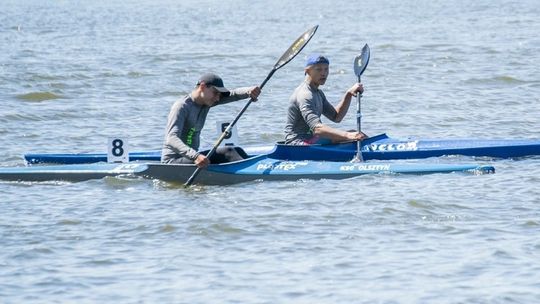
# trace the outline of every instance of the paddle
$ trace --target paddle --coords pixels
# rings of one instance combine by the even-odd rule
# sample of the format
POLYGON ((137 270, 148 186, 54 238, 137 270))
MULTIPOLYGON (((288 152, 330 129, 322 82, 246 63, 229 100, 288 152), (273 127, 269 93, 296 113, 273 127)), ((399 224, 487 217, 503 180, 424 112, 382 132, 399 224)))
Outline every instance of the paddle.
MULTIPOLYGON (((354 60, 354 73, 356 74, 359 84, 361 81, 361 76, 365 70, 369 62, 370 54, 370 48, 366 43, 362 49, 361 54, 356 56, 354 60)), ((358 92, 357 97, 357 128, 358 132, 361 132, 361 100, 362 94, 358 92)), ((361 152, 361 142, 357 140, 357 151, 356 155, 352 161, 353 162, 362 162, 363 160, 361 152)))
MULTIPOLYGON (((266 83, 273 75, 277 70, 285 65, 293 59, 307 44, 315 33, 318 27, 318 24, 304 33, 298 38, 293 43, 283 55, 279 59, 270 72, 266 78, 259 87, 262 89, 266 83)), ((212 148, 206 156, 208 159, 214 154, 221 143, 224 139, 231 131, 233 127, 237 122, 241 116, 246 110, 249 106, 254 100, 250 99, 247 103, 234 119, 228 126, 218 139, 212 148)), ((198 167, 184 185, 187 186, 191 185, 202 169, 198 167)))

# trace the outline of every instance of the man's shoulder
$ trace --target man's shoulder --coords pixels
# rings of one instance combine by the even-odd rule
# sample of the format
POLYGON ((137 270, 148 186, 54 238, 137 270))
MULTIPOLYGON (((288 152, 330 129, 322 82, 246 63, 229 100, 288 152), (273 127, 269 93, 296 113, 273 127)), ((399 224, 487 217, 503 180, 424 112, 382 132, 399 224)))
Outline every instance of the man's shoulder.
POLYGON ((189 94, 186 95, 180 98, 175 102, 179 103, 194 103, 194 101, 191 95, 189 94))
POLYGON ((194 101, 190 95, 186 95, 176 100, 173 105, 174 108, 187 108, 192 107, 197 105, 194 101))
POLYGON ((302 82, 295 90, 294 95, 295 95, 297 100, 299 101, 313 98, 313 91, 312 91, 310 86, 306 82, 302 82))

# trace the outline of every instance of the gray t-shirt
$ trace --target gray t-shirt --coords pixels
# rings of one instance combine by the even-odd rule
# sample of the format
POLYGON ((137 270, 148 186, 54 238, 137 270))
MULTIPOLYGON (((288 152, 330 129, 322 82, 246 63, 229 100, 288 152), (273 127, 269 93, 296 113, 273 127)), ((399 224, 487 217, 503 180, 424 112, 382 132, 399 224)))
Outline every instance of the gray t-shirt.
MULTIPOLYGON (((190 94, 175 102, 171 108, 168 118, 164 143, 161 156, 161 161, 167 163, 174 159, 183 158, 187 158, 191 160, 195 160, 199 154, 198 149, 200 145, 200 135, 201 131, 204 126, 207 115, 210 108, 196 103, 192 98, 190 94)), ((214 106, 244 99, 249 97, 248 93, 250 88, 249 87, 232 90, 230 96, 222 97, 214 106)))
POLYGON ((288 109, 287 122, 285 128, 285 143, 289 144, 299 140, 305 140, 311 138, 313 135, 313 131, 316 126, 322 123, 320 119, 321 115, 323 115, 333 121, 337 115, 335 108, 329 103, 322 91, 311 87, 308 82, 305 81, 297 87, 290 98, 290 104, 288 109))

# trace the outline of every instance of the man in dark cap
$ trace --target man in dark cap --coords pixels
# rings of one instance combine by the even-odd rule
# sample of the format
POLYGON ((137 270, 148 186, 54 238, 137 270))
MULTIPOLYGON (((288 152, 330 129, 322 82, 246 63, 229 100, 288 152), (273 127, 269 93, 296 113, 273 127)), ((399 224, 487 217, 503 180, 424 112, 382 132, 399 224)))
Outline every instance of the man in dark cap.
MULTIPOLYGON (((193 163, 201 168, 205 168, 211 162, 206 156, 198 151, 200 143, 200 133, 205 123, 206 117, 210 108, 214 106, 248 98, 256 100, 262 90, 257 86, 241 88, 229 91, 224 85, 223 81, 220 77, 212 73, 208 73, 201 76, 195 87, 191 93, 174 103, 169 113, 164 144, 162 151, 161 160, 164 163, 193 163)), ((226 158, 239 158, 235 154, 235 150, 231 148, 217 150, 216 154, 229 154, 234 156, 226 155, 226 158)))
POLYGON ((320 117, 323 115, 332 121, 337 123, 341 122, 347 112, 351 102, 352 97, 363 92, 363 85, 360 83, 356 83, 348 89, 343 97, 336 107, 329 103, 319 86, 324 85, 329 74, 329 60, 325 57, 319 54, 313 54, 308 57, 305 67, 305 72, 306 76, 304 82, 299 86, 295 90, 290 98, 290 102, 285 130, 286 135, 285 140, 286 144, 299 145, 322 144, 326 144, 366 139, 368 137, 362 132, 338 130, 322 123, 320 117))

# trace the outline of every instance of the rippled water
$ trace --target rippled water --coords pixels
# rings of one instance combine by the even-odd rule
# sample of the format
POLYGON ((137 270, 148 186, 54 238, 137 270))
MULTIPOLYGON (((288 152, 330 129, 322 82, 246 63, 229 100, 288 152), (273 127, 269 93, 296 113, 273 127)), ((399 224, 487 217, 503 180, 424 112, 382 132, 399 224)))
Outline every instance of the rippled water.
MULTIPOLYGON (((0 300, 6 303, 54 302, 295 303, 529 303, 540 302, 540 214, 540 158, 498 160, 451 157, 443 161, 474 161, 495 165, 496 175, 367 176, 341 181, 255 182, 225 187, 183 187, 144 180, 109 179, 79 183, 0 183, 0 300)), ((331 76, 323 90, 334 103, 355 80, 351 62, 365 42, 371 46, 371 62, 364 75, 363 130, 369 134, 388 132, 391 136, 505 138, 539 138, 540 108, 539 1, 368 1, 357 3, 342 1, 146 1, 116 1, 2 1, 0 18, 0 138, 3 154, 0 166, 22 165, 24 152, 104 151, 107 137, 122 134, 136 150, 159 149, 168 111, 175 99, 190 91, 198 76, 208 70, 222 75, 228 87, 259 84, 294 39, 313 24, 321 25, 313 40, 297 58, 274 74, 258 101, 239 120, 240 142, 247 145, 281 141, 288 96, 303 78, 303 62, 307 52, 323 52, 331 59, 331 76)), ((214 109, 209 115, 202 142, 208 146, 214 142, 214 121, 231 120, 244 104, 239 103, 214 109)), ((355 128, 355 118, 350 112, 340 128, 355 128)))

